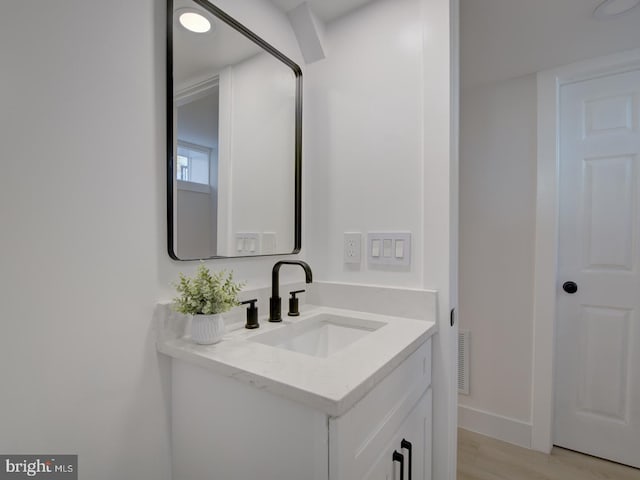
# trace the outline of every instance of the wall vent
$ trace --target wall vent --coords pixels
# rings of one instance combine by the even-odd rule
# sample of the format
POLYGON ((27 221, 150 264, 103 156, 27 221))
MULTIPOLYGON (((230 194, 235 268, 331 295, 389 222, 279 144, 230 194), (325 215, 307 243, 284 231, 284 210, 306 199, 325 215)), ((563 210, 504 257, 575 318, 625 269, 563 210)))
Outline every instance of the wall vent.
POLYGON ((469 395, 469 359, 470 337, 470 331, 466 330, 459 330, 458 337, 458 391, 460 394, 469 395))

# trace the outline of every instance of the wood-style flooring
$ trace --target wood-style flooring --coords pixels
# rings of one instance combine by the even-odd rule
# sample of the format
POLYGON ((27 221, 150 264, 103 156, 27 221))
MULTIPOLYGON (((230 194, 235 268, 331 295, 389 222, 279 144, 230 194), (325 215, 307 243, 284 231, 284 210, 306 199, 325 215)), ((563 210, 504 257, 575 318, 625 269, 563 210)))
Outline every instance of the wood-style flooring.
POLYGON ((557 447, 548 455, 523 448, 468 431, 459 428, 458 433, 458 480, 640 480, 640 470, 625 466, 557 447))

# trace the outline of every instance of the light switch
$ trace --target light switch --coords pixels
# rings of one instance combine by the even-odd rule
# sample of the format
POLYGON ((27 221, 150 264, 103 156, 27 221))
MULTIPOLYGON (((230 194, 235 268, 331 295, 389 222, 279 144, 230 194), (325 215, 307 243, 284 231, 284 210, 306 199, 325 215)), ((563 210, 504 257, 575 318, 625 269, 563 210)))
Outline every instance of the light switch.
POLYGON ((383 257, 391 257, 392 255, 392 240, 390 239, 384 239, 383 242, 383 257))
POLYGON ((376 239, 373 239, 371 243, 371 256, 374 257, 380 257, 380 240, 376 239))
POLYGON ((411 263, 411 232, 369 232, 367 235, 367 244, 368 248, 367 257, 367 264, 375 268, 381 268, 378 266, 390 266, 409 267, 411 263))
POLYGON ((251 254, 260 253, 260 239, 258 233, 250 232, 237 232, 235 235, 236 246, 236 250, 238 254, 242 256, 251 254))

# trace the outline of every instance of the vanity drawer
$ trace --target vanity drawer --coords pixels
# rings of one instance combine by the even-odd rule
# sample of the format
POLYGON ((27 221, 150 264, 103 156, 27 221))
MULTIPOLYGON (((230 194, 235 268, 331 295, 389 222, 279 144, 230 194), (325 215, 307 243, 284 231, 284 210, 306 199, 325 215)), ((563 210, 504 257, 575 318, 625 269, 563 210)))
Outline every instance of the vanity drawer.
POLYGON ((431 339, 429 339, 397 367, 358 403, 342 416, 329 419, 329 436, 330 480, 358 479, 363 478, 395 435, 406 418, 411 412, 431 383, 431 339))

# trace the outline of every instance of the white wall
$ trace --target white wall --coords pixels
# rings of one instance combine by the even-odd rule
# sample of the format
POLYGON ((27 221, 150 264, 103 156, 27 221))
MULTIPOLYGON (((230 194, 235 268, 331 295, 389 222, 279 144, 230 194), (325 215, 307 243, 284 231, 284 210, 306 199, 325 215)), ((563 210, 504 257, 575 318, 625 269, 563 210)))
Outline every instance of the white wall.
POLYGON ((420 0, 396 0, 375 2, 327 25, 326 38, 328 58, 307 67, 305 109, 305 143, 308 148, 305 169, 312 182, 307 184, 309 216, 308 227, 310 257, 320 278, 338 281, 413 287, 421 287, 423 279, 423 210, 422 97, 422 60, 420 0), (412 260, 410 269, 369 268, 364 260, 361 269, 343 264, 343 232, 411 231, 413 244, 412 260))
POLYGON ((463 90, 461 101, 460 248, 460 328, 471 330, 470 367, 470 396, 460 396, 461 426, 493 434, 517 443, 528 443, 527 425, 516 426, 518 434, 490 430, 503 422, 502 416, 528 425, 531 420, 532 348, 533 337, 532 326, 536 183, 536 76, 529 76, 463 90), (490 422, 482 427, 480 421, 490 422))
POLYGON ((434 413, 434 436, 440 440, 434 443, 434 479, 455 479, 457 464, 457 411, 455 407, 457 396, 457 369, 458 329, 457 316, 450 324, 450 313, 458 308, 458 276, 459 118, 459 34, 459 2, 455 0, 422 0, 422 9, 424 54, 423 59, 423 152, 425 161, 423 170, 424 186, 424 286, 438 291, 438 314, 439 332, 434 345, 433 355, 434 413))
POLYGON ((308 254, 318 279, 438 290, 439 333, 434 344, 434 436, 434 479, 441 480, 455 478, 456 452, 456 409, 449 407, 456 402, 455 384, 456 327, 449 327, 449 310, 456 298, 455 259, 457 176, 456 124, 457 46, 457 2, 444 0, 377 0, 327 25, 325 35, 328 55, 325 60, 307 66, 305 82, 305 192, 308 254), (348 231, 411 231, 413 235, 412 265, 407 269, 368 268, 365 262, 358 269, 343 265, 343 232, 348 231))
POLYGON ((61 3, 5 1, 0 8, 0 58, 3 68, 0 102, 5 113, 0 118, 0 142, 3 146, 3 173, 0 177, 0 201, 2 218, 0 291, 1 301, 0 369, 3 385, 0 400, 0 451, 11 453, 78 453, 81 475, 95 479, 132 478, 168 478, 168 409, 164 400, 168 386, 160 374, 166 363, 155 354, 148 327, 158 292, 158 260, 164 247, 160 224, 163 143, 163 96, 157 75, 162 74, 161 22, 163 13, 159 2, 66 1, 61 3))
POLYGON ((268 53, 262 53, 230 68, 232 99, 230 103, 231 117, 230 139, 232 156, 231 171, 229 243, 231 247, 227 254, 233 255, 235 250, 234 234, 242 232, 262 233, 269 232, 276 234, 276 252, 291 252, 294 248, 294 232, 295 216, 294 212, 295 184, 294 166, 295 158, 295 106, 296 80, 292 70, 268 53))
POLYGON ((216 250, 212 248, 212 239, 215 243, 215 231, 212 212, 212 195, 208 185, 204 186, 208 191, 196 191, 189 188, 181 188, 181 181, 176 190, 177 195, 176 220, 177 230, 176 234, 177 256, 182 259, 193 259, 206 258, 216 255, 216 250))
MULTIPOLYGON (((170 299, 178 272, 192 273, 198 262, 176 263, 166 254, 164 4, 161 0, 122 1, 66 0, 55 2, 27 2, 13 0, 0 4, 0 105, 0 140, 3 156, 0 184, 0 320, 0 377, 3 383, 0 398, 0 450, 4 453, 79 453, 81 477, 95 479, 169 479, 168 361, 156 353, 151 323, 155 302, 170 299)), ((286 17, 268 2, 227 0, 220 5, 297 60, 300 56, 286 17)), ((238 279, 248 280, 250 287, 268 285, 274 258, 209 262, 213 268, 232 267, 238 279)), ((302 280, 302 270, 282 269, 284 280, 302 280)))
POLYGON ((205 96, 198 96, 195 98, 190 98, 187 103, 180 103, 177 109, 177 135, 179 140, 205 147, 212 149, 218 149, 219 91, 217 85, 206 92, 205 96))

